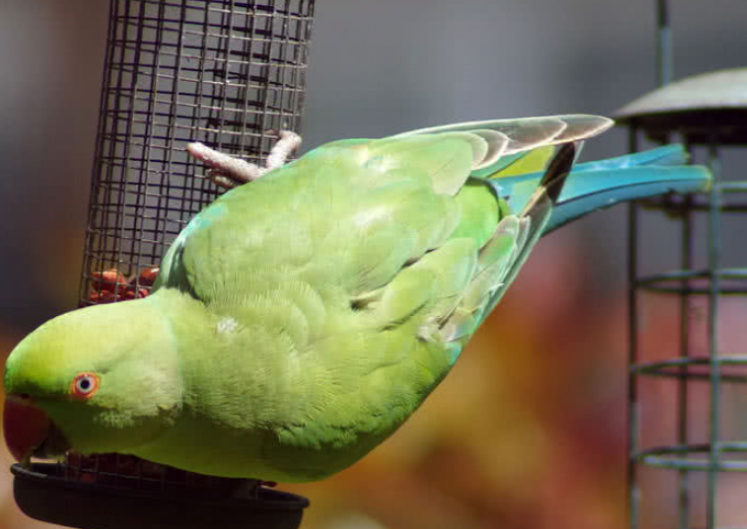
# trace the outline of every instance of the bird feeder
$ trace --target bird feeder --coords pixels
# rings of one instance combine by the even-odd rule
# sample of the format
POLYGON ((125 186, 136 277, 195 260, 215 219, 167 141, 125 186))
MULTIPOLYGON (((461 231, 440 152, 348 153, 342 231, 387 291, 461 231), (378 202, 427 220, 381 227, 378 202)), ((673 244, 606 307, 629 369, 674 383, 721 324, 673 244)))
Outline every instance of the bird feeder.
MULTIPOLYGON (((206 177, 201 163, 191 160, 184 147, 195 141, 256 164, 268 154, 281 129, 298 131, 301 125, 314 0, 111 0, 108 34, 79 302, 80 307, 147 296, 162 255, 190 218, 217 197, 221 190, 206 177)), ((119 455, 83 457, 72 453, 61 463, 35 462, 29 467, 13 465, 15 501, 27 515, 48 522, 86 529, 149 528, 297 528, 308 502, 305 498, 275 490, 258 481, 216 478, 194 474, 119 455)))
POLYGON ((632 529, 657 526, 658 522, 682 528, 701 527, 709 529, 747 525, 747 516, 727 507, 726 493, 737 485, 735 471, 747 471, 747 443, 730 413, 737 409, 747 381, 747 355, 726 343, 724 321, 747 295, 747 268, 725 265, 722 231, 728 227, 744 230, 747 206, 742 194, 747 190, 747 181, 734 179, 723 162, 725 151, 747 148, 747 68, 712 72, 669 83, 671 64, 666 0, 659 0, 659 70, 660 88, 633 101, 617 112, 616 118, 630 128, 630 149, 635 152, 643 138, 662 144, 674 139, 687 145, 693 158, 708 164, 715 178, 710 192, 698 196, 664 197, 631 204, 629 211, 629 441, 628 464, 629 522, 632 529), (672 268, 649 273, 646 252, 640 251, 646 234, 663 215, 674 221, 674 231, 666 235, 679 241, 679 258, 672 268), (652 313, 666 301, 674 304, 675 321, 651 320, 652 313), (651 342, 651 326, 670 326, 672 339, 651 342))

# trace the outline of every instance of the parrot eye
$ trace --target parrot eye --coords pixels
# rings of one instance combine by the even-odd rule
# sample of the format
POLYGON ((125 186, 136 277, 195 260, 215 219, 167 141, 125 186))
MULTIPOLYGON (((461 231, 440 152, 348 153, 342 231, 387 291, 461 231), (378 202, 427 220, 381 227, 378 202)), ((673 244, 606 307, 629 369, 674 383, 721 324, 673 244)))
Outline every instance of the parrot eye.
POLYGON ((93 396, 97 392, 100 382, 98 376, 92 373, 82 373, 75 377, 75 378, 71 384, 70 390, 70 394, 74 397, 82 399, 87 399, 93 396))

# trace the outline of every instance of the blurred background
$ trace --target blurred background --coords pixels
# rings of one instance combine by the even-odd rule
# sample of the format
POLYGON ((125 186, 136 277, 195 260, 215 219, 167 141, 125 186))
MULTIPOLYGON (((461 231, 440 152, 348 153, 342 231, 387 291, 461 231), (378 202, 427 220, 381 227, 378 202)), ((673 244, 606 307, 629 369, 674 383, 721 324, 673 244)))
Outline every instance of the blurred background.
MULTIPOLYGON (((452 373, 402 429, 356 466, 323 483, 282 487, 308 496, 313 501, 302 526, 307 529, 446 528, 535 528, 613 529, 625 527, 626 255, 625 207, 617 207, 560 230, 542 242, 504 300, 466 350, 452 373)), ((380 0, 376 2, 318 0, 312 45, 304 139, 305 149, 342 137, 375 137, 414 128, 457 121, 578 112, 607 114, 655 87, 654 0, 601 1, 597 0, 380 0)), ((0 291, 0 360, 23 335, 51 317, 76 306, 109 3, 95 0, 0 0, 0 291)), ((747 3, 730 1, 672 0, 675 78, 747 63, 747 3)), ((676 304, 651 296, 644 308, 644 350, 659 351, 675 342, 677 334, 676 304)), ((675 488, 667 473, 645 475, 651 490, 644 505, 645 527, 674 526, 676 518, 675 488)), ((0 446, 0 529, 50 527, 23 517, 12 500, 10 458, 0 446)), ((642 250, 652 271, 674 266, 677 248, 665 220, 643 235, 642 250)), ((724 306, 724 348, 740 346, 746 305, 737 298, 724 306)), ((585 159, 620 154, 626 150, 626 131, 616 128, 586 145, 585 159)), ((660 395, 661 406, 644 413, 643 422, 662 424, 661 442, 671 442, 667 429, 671 386, 647 390, 660 395)), ((721 494, 729 520, 740 520, 745 488, 732 478, 721 494)), ((742 243, 727 247, 727 264, 736 265, 745 251, 742 243)), ((727 152, 726 172, 738 167, 744 156, 727 152)), ((732 418, 736 433, 747 433, 736 411, 732 418)), ((738 231, 725 230, 726 240, 736 240, 738 231)), ((693 305, 694 320, 707 309, 693 305)))

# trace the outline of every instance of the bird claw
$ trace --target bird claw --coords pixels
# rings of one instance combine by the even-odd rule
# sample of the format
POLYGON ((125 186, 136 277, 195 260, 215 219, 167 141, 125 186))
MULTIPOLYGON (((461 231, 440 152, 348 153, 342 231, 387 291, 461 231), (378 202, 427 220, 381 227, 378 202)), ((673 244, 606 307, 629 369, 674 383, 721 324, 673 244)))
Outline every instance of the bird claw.
POLYGON ((277 132, 278 140, 272 148, 270 153, 267 158, 265 163, 267 171, 279 168, 283 166, 291 155, 300 147, 302 140, 301 135, 289 130, 281 130, 277 132))
POLYGON ((192 157, 202 162, 210 168, 207 174, 208 178, 217 185, 229 189, 256 180, 265 174, 284 165, 292 154, 301 144, 302 140, 301 136, 294 132, 286 130, 267 131, 279 137, 265 161, 264 167, 217 151, 197 142, 188 144, 187 151, 192 157))

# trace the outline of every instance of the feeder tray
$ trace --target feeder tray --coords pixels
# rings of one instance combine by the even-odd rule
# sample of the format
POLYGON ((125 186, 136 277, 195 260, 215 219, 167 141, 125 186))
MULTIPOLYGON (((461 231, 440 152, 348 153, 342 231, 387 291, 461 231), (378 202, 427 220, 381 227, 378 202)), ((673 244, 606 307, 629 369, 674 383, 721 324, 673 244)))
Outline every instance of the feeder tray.
MULTIPOLYGON (((74 481, 67 479, 65 467, 51 463, 37 463, 26 469, 18 464, 13 465, 15 499, 22 512, 40 521, 84 529, 129 529, 136 527, 143 529, 181 529, 215 527, 230 529, 296 529, 300 524, 303 511, 308 505, 308 500, 300 496, 259 486, 250 493, 250 497, 242 497, 235 493, 227 495, 223 488, 214 493, 207 489, 190 489, 183 487, 165 488, 161 490, 148 490, 74 481)), ((232 482, 237 490, 241 490, 241 480, 222 480, 232 482)))

